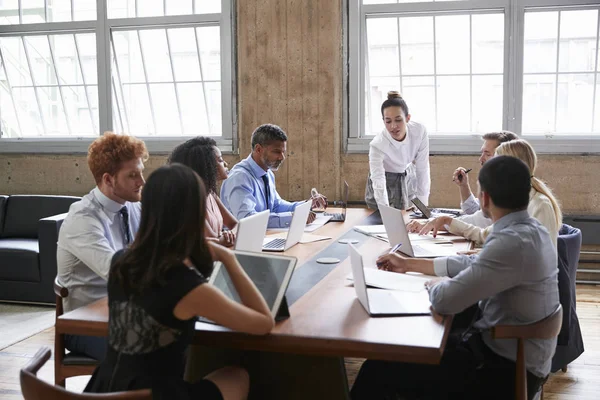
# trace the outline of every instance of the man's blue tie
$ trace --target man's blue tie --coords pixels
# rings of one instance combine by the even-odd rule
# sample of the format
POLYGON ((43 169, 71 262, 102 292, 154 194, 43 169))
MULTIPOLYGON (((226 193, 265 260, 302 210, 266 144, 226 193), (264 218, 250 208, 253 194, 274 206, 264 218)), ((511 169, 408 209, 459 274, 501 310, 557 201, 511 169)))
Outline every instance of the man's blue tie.
POLYGON ((128 211, 126 206, 125 206, 121 208, 119 212, 123 220, 124 234, 123 239, 124 237, 124 243, 126 246, 131 242, 131 238, 129 224, 129 218, 128 211))
POLYGON ((268 174, 266 174, 262 176, 262 177, 265 187, 265 194, 266 208, 269 209, 269 186, 268 174))

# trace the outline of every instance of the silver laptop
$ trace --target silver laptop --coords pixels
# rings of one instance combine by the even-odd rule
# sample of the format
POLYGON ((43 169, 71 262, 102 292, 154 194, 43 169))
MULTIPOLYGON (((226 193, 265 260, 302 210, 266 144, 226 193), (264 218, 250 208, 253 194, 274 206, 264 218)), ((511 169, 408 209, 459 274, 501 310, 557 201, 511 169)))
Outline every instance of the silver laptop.
POLYGON ((323 215, 333 217, 328 221, 331 222, 344 222, 346 218, 346 211, 349 193, 349 186, 345 180, 344 183, 344 191, 342 207, 342 212, 340 213, 329 213, 325 212, 323 215))
POLYGON ((431 218, 433 214, 433 217, 446 215, 454 217, 460 216, 462 212, 460 209, 437 209, 439 208, 430 209, 426 206, 416 197, 411 200, 411 201, 423 215, 426 218, 431 218))
POLYGON ((443 242, 433 242, 421 241, 417 244, 411 243, 410 237, 403 219, 402 211, 379 203, 378 206, 387 235, 390 246, 394 246, 401 244, 399 251, 411 257, 420 258, 429 258, 456 255, 457 251, 454 246, 443 242))
POLYGON ((287 250, 299 242, 303 234, 311 208, 311 202, 308 201, 297 206, 294 211, 286 239, 280 238, 265 238, 262 246, 262 250, 267 251, 273 251, 282 252, 287 250))
POLYGON ((270 214, 270 210, 265 210, 242 219, 239 221, 236 238, 235 250, 255 252, 261 252, 266 231, 270 214))
POLYGON ((430 314, 430 303, 427 291, 414 292, 406 291, 398 291, 379 289, 367 289, 365 281, 364 269, 362 256, 351 243, 349 247, 354 286, 357 297, 362 305, 369 315, 374 317, 381 316, 397 316, 426 315, 430 314))

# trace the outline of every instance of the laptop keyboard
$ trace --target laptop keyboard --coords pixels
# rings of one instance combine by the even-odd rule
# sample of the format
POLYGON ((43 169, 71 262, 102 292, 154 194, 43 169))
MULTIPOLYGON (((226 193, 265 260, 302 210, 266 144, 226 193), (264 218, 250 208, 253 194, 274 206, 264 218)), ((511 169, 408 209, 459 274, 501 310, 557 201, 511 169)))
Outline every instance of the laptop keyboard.
POLYGON ((263 249, 274 249, 283 248, 285 244, 286 240, 282 238, 276 238, 267 243, 263 245, 263 249))
POLYGON ((325 216, 331 216, 333 220, 334 219, 337 219, 342 220, 344 218, 342 213, 328 213, 326 212, 322 214, 325 216))
POLYGON ((433 209, 432 212, 439 213, 451 214, 455 215, 459 215, 460 213, 460 212, 456 210, 442 209, 433 209))

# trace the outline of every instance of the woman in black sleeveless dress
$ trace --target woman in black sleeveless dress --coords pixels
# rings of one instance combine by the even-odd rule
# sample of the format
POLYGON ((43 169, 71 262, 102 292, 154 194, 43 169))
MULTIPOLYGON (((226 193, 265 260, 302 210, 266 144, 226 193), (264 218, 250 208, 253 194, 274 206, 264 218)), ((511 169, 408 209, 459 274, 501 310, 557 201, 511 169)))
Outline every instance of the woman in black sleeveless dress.
POLYGON ((230 328, 254 334, 268 334, 274 325, 273 318, 262 296, 244 272, 231 251, 215 243, 205 241, 204 232, 206 193, 200 178, 189 168, 179 164, 159 168, 149 178, 142 191, 142 213, 140 227, 134 242, 128 250, 119 252, 114 256, 108 282, 109 320, 108 348, 106 358, 95 371, 85 391, 101 393, 151 388, 154 399, 246 399, 249 383, 247 372, 239 367, 227 367, 214 372, 196 383, 184 382, 185 352, 193 337, 195 316, 201 315, 230 328), (215 287, 204 284, 211 272, 213 260, 221 261, 226 268, 240 296, 242 304, 233 302, 215 287))

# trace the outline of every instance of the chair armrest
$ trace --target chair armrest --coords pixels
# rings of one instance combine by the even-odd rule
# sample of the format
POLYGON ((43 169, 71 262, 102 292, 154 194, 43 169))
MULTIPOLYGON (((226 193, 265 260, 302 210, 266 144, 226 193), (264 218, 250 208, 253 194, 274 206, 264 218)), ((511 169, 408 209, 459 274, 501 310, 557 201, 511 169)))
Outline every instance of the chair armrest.
POLYGON ((492 338, 497 339, 522 338, 523 339, 548 339, 556 337, 560 330, 562 323, 562 307, 560 304, 555 311, 547 317, 537 322, 526 325, 499 325, 491 328, 491 332, 492 338))
POLYGON ((55 303, 54 282, 57 272, 57 244, 59 231, 63 221, 68 213, 64 213, 45 218, 39 220, 38 225, 39 250, 40 268, 40 273, 42 285, 43 296, 48 302, 55 303))
POLYGON ((23 370, 28 372, 34 375, 36 375, 38 371, 46 362, 50 358, 51 354, 51 350, 46 346, 41 347, 35 354, 32 359, 23 369, 23 370))

